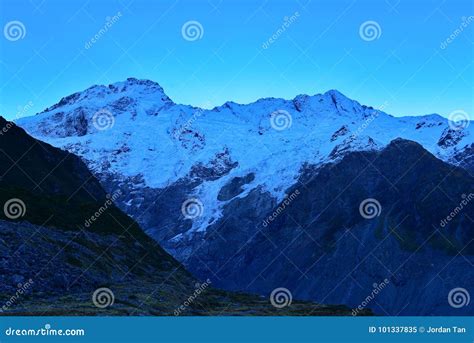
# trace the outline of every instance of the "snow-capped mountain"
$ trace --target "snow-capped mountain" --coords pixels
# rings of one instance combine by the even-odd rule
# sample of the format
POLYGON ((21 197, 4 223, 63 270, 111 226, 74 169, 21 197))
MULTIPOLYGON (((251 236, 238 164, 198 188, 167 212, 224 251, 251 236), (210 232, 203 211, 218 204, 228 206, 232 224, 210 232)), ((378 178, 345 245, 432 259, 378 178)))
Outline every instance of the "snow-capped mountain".
MULTIPOLYGON (((341 163, 346 156, 362 151, 380 155, 390 161, 394 154, 383 154, 394 139, 401 138, 417 142, 429 153, 441 161, 473 171, 474 125, 454 126, 446 119, 436 114, 418 117, 395 117, 352 100, 334 90, 312 96, 300 95, 292 100, 267 98, 245 105, 229 102, 210 110, 174 103, 154 81, 131 79, 106 86, 95 86, 62 99, 59 103, 34 116, 18 120, 17 124, 37 138, 81 156, 109 193, 121 188, 123 195, 117 205, 130 215, 171 254, 199 276, 212 274, 220 280, 217 284, 230 289, 243 289, 265 293, 279 285, 274 283, 251 282, 251 276, 235 281, 243 268, 256 271, 277 256, 269 256, 265 262, 251 263, 258 260, 245 245, 259 249, 253 240, 260 231, 262 220, 283 202, 309 171, 316 177, 325 167, 341 163), (230 221, 235 232, 228 231, 230 221), (222 252, 231 247, 232 254, 222 252), (213 239, 223 239, 218 245, 213 239)), ((345 296, 348 304, 356 304, 355 290, 345 296)), ((305 290, 298 292, 303 297, 324 300, 305 290)), ((286 276, 280 274, 268 278, 283 284, 286 276)), ((463 175, 467 184, 465 192, 472 191, 472 179, 463 175)), ((400 309, 404 304, 390 304, 392 310, 400 309)), ((323 191, 312 188, 314 198, 323 191)), ((403 156, 406 145, 402 145, 399 153, 403 156)), ((381 174, 372 182, 378 185, 381 174)), ((387 163, 380 167, 388 173, 387 163)), ((448 214, 451 205, 446 204, 445 210, 448 214)), ((407 164, 400 166, 409 169, 413 166, 407 164)), ((324 286, 330 290, 331 282, 324 286)))

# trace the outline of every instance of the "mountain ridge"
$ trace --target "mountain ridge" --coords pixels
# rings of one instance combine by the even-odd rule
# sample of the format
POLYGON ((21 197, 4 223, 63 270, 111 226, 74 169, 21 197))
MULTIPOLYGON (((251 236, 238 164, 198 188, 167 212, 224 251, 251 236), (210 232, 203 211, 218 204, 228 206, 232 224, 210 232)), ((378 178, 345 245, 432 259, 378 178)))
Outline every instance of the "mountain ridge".
MULTIPOLYGON (((396 154, 384 155, 384 159, 405 165, 397 170, 403 175, 414 168, 436 180, 442 172, 446 177, 458 167, 472 177, 474 170, 474 125, 456 127, 446 119, 435 115, 420 117, 394 117, 349 99, 335 90, 313 96, 302 95, 290 100, 266 98, 244 106, 227 101, 223 106, 208 110, 168 102, 163 96, 161 87, 155 92, 139 91, 135 80, 130 80, 135 86, 124 88, 127 93, 115 93, 111 89, 107 96, 90 96, 72 104, 67 103, 36 116, 22 119, 16 122, 35 137, 80 156, 106 190, 121 189, 124 194, 116 200, 119 208, 137 220, 142 228, 172 255, 200 277, 206 275, 198 259, 192 257, 201 244, 208 255, 198 255, 202 259, 211 256, 210 264, 220 268, 227 241, 220 242, 210 236, 223 237, 237 246, 248 238, 244 234, 256 232, 262 215, 280 207, 307 171, 319 172, 338 166, 349 156, 354 168, 361 165, 355 157, 366 158, 397 145, 397 139, 416 142, 423 150, 422 154, 409 143, 396 154), (103 127, 96 124, 98 114, 107 119, 103 127), (434 165, 438 170, 433 173, 426 165, 434 165), (419 155, 420 161, 413 157, 419 155)), ((256 262, 259 258, 247 250, 247 255, 239 255, 236 261, 229 262, 219 285, 234 290, 234 275, 239 275, 238 266, 249 260, 256 262)), ((391 221, 403 220, 402 211, 411 211, 415 201, 421 201, 414 193, 406 202, 390 203, 395 212, 391 221)), ((370 184, 383 185, 395 199, 402 196, 393 192, 387 183, 387 178, 368 165, 370 184)), ((396 223, 384 223, 378 231, 364 224, 362 232, 378 235, 396 223)), ((343 219, 334 214, 320 230, 341 224, 343 219)), ((420 212, 413 212, 413 216, 424 216, 434 222, 426 206, 418 204, 420 212)), ((407 192, 424 185, 413 176, 407 182, 407 192)), ((331 246, 334 235, 316 236, 323 247, 331 246)), ((341 188, 328 177, 326 183, 331 185, 327 200, 341 188)), ((388 247, 401 256, 405 253, 396 240, 388 247)), ((462 215, 463 221, 459 227, 464 242, 468 217, 462 215)), ((413 225, 429 235, 431 231, 420 221, 413 220, 413 225)), ((435 209, 445 200, 440 192, 434 192, 437 198, 432 204, 435 209)), ((266 292, 270 284, 256 284, 252 291, 266 292)), ((418 242, 409 240, 410 231, 404 230, 407 247, 413 247, 418 242)), ((359 213, 352 206, 347 214, 353 221, 359 213)), ((379 166, 388 176, 393 174, 387 163, 379 166)), ((298 215, 308 216, 313 205, 299 205, 309 211, 298 215)), ((464 176, 467 193, 471 184, 471 178, 464 176)), ((391 309, 406 305, 387 301, 391 309)), ((282 281, 276 272, 269 280, 273 282, 282 281)), ((440 213, 449 212, 446 204, 438 208, 440 213)), ((349 206, 340 200, 335 200, 336 205, 349 206)), ((313 294, 298 290, 300 296, 313 294)), ((345 294, 350 305, 354 299, 345 294)), ((349 167, 344 173, 353 176, 349 167)), ((315 188, 315 194, 324 192, 315 188)), ((445 261, 439 255, 439 264, 445 261)), ((353 201, 363 201, 353 196, 353 201)), ((440 249, 435 254, 445 254, 440 249)), ((347 181, 341 176, 340 183, 347 181)), ((317 186, 324 189, 323 182, 317 186)), ((421 254, 420 261, 426 257, 421 254)))
POLYGON ((344 306, 320 305, 308 302, 295 301, 294 306, 279 310, 266 298, 255 295, 222 291, 214 288, 210 279, 206 279, 204 286, 140 229, 135 221, 122 212, 113 204, 114 196, 108 196, 101 186, 78 157, 28 136, 24 130, 0 117, 0 126, 6 128, 0 136, 0 198, 3 209, 0 215, 0 315, 228 315, 306 315, 310 314, 329 315, 350 315, 350 309, 344 306), (189 302, 190 296, 197 293, 197 297, 189 302))

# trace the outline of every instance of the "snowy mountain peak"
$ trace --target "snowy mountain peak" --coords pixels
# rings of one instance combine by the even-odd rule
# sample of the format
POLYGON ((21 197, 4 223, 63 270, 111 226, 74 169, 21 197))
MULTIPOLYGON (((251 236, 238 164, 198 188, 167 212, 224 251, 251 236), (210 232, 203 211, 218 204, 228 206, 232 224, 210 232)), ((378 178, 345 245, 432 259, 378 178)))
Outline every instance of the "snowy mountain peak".
POLYGON ((134 78, 128 78, 127 80, 106 85, 94 85, 82 91, 74 93, 61 99, 58 103, 46 109, 40 113, 51 112, 60 109, 67 109, 71 107, 104 107, 108 105, 111 100, 116 100, 128 98, 139 99, 144 99, 162 105, 166 104, 170 105, 174 103, 171 100, 165 93, 162 87, 156 82, 149 80, 141 80, 134 78))
POLYGON ((340 101, 354 101, 346 96, 337 90, 333 89, 331 89, 324 93, 324 96, 333 98, 340 101))
POLYGON ((17 124, 25 128, 33 136, 75 153, 92 162, 89 168, 98 173, 109 173, 133 178, 138 177, 148 187, 162 187, 195 174, 198 168, 203 174, 224 150, 232 168, 220 179, 207 182, 195 192, 212 196, 209 189, 217 189, 231 177, 241 177, 257 171, 252 182, 280 198, 299 175, 302 165, 332 162, 353 151, 381 149, 398 137, 415 141, 443 160, 458 163, 455 157, 473 143, 474 124, 462 130, 453 130, 447 119, 435 115, 397 118, 348 98, 337 90, 315 95, 299 95, 292 100, 277 98, 265 98, 249 104, 226 103, 211 110, 176 104, 168 98, 159 84, 153 81, 131 78, 106 86, 94 86, 64 98, 57 104, 35 116, 18 120, 17 124))

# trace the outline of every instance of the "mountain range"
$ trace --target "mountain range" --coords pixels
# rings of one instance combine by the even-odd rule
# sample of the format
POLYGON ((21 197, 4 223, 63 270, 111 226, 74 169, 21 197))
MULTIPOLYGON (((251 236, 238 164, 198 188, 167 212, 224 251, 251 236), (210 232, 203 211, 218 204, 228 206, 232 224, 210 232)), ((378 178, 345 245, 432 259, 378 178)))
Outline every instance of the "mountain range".
POLYGON ((359 103, 334 90, 312 96, 300 95, 291 100, 267 98, 245 105, 229 102, 209 110, 174 103, 155 81, 131 79, 106 86, 95 86, 66 97, 37 115, 16 121, 31 136, 80 157, 108 194, 120 193, 114 200, 119 209, 130 216, 142 229, 198 279, 211 279, 216 287, 265 295, 279 287, 286 287, 296 299, 358 307, 381 283, 388 284, 368 306, 378 314, 424 315, 473 314, 472 306, 452 307, 448 296, 451 289, 462 288, 468 292, 474 280, 472 270, 474 259, 473 239, 474 141, 473 125, 457 126, 437 114, 413 117, 394 117, 380 110, 359 103))
POLYGON ((0 176, 0 201, 2 208, 0 215, 0 315, 240 315, 244 313, 251 315, 304 315, 309 313, 319 315, 349 315, 351 310, 344 306, 325 306, 309 302, 295 301, 290 308, 275 308, 267 298, 243 293, 232 293, 218 290, 209 279, 201 283, 142 230, 137 223, 113 204, 118 189, 112 194, 107 194, 79 157, 32 138, 22 129, 0 117, 0 176))

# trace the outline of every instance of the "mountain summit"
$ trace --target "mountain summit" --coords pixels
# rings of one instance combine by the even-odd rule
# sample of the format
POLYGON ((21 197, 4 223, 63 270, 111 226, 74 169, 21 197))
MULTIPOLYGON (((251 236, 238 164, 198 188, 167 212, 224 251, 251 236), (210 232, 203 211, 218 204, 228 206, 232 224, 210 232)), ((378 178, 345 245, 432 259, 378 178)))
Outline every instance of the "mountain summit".
MULTIPOLYGON (((427 198, 432 186, 433 206, 440 213, 449 212, 461 195, 459 187, 454 193, 446 192, 451 198, 448 206, 436 188, 437 182, 464 174, 452 182, 457 185, 465 184, 464 194, 471 192, 472 180, 466 173, 473 172, 474 126, 456 127, 446 119, 436 115, 397 118, 348 98, 335 90, 311 96, 300 95, 291 100, 267 98, 245 105, 230 102, 210 110, 173 103, 163 92, 162 88, 152 81, 130 79, 108 86, 97 86, 68 97, 36 116, 20 119, 17 123, 35 137, 80 156, 107 190, 122 189, 124 194, 116 201, 119 207, 139 222, 140 226, 172 255, 201 278, 212 272, 219 274, 221 286, 232 289, 266 292, 287 283, 301 297, 321 299, 316 282, 307 284, 315 292, 301 289, 282 277, 290 272, 276 268, 260 282, 244 271, 251 270, 255 273, 284 251, 286 256, 292 255, 292 265, 302 269, 306 262, 284 250, 267 250, 256 256, 261 246, 252 244, 253 239, 266 240, 258 234, 262 223, 300 186, 312 180, 316 182, 309 195, 302 191, 301 211, 285 211, 278 226, 266 234, 268 239, 276 238, 275 245, 298 238, 285 233, 295 218, 309 225, 312 214, 326 219, 308 236, 318 244, 302 243, 296 246, 300 256, 314 257, 332 247, 342 229, 358 223, 359 215, 357 209, 362 199, 355 195, 363 190, 367 198, 387 192, 396 198, 387 200, 385 211, 396 211, 376 228, 365 223, 360 230, 371 238, 354 235, 357 239, 378 245, 381 234, 400 225, 404 211, 410 210, 413 229, 403 228, 404 247, 390 241, 391 254, 402 258, 406 248, 415 246, 420 238, 411 235, 419 230, 426 241, 431 233, 422 222, 435 224, 435 220, 417 200, 420 194, 427 198), (359 186, 350 197, 352 208, 340 195, 351 178, 359 186), (407 193, 391 193, 399 180, 404 180, 403 188, 407 193), (366 183, 357 183, 359 176, 353 170, 365 171, 366 183), (329 170, 340 171, 333 180, 329 170), (409 203, 395 201, 409 196, 409 203), (409 189, 421 189, 418 195, 409 189), (437 201, 446 204, 438 209, 437 201), (372 163, 360 166, 366 159, 372 163), (420 179, 426 175, 430 182, 420 179), (252 250, 242 247, 248 243, 252 250), (405 179, 405 172, 412 178, 405 179)), ((354 305, 361 294, 350 290, 328 298, 336 303, 338 295, 348 304, 354 305)), ((327 269, 313 269, 314 273, 325 272, 329 281, 321 290, 334 288, 340 276, 327 269)), ((460 216, 459 228, 451 228, 460 234, 457 241, 466 243, 468 217, 460 216)), ((441 266, 452 252, 442 244, 443 250, 432 246, 441 266)), ((344 263, 346 246, 336 246, 337 254, 331 257, 338 263, 344 263)), ((394 312, 405 304, 387 302, 386 309, 394 312)), ((406 314, 419 313, 415 307, 406 307, 406 314)), ((422 309, 424 315, 437 312, 431 307, 422 309)), ((421 295, 412 291, 407 293, 411 300, 421 295)), ((371 274, 372 265, 362 275, 371 274)), ((373 281, 365 277, 363 284, 373 281)), ((439 297, 445 293, 438 287, 439 297)))
POLYGON ((350 309, 344 306, 328 306, 305 302, 295 302, 291 308, 281 310, 273 306, 268 299, 254 295, 229 293, 215 289, 210 278, 201 284, 174 259, 140 229, 138 224, 112 204, 120 190, 116 188, 112 194, 106 194, 97 180, 78 157, 30 137, 20 128, 0 117, 0 175, 0 201, 3 209, 0 213, 0 298, 2 305, 0 315, 71 315, 236 315, 244 313, 255 315, 350 315, 350 309))

